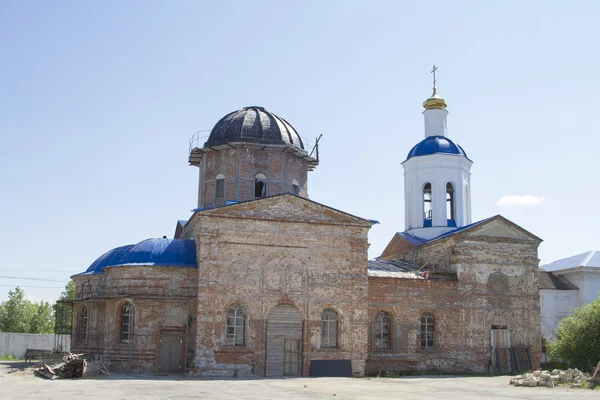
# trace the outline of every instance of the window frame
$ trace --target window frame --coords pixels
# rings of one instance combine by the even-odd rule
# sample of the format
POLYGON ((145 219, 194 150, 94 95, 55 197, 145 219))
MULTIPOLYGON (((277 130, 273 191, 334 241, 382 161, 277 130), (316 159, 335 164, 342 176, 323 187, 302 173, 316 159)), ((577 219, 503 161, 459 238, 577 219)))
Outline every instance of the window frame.
POLYGON ((435 349, 435 320, 434 315, 428 312, 421 313, 420 324, 420 346, 421 350, 431 350, 435 349))
POLYGON ((380 311, 375 318, 375 324, 373 334, 373 338, 374 348, 377 350, 381 350, 383 351, 392 349, 392 334, 392 319, 389 313, 384 311, 380 311), (384 337, 384 328, 387 327, 387 339, 386 339, 384 337), (384 340, 387 340, 386 346, 380 342, 384 340), (384 319, 387 318, 387 321, 384 319))
POLYGON ((227 309, 225 335, 225 341, 227 346, 236 347, 245 347, 245 323, 246 315, 244 307, 241 304, 237 303, 231 306, 227 309), (231 324, 230 318, 233 318, 233 324, 231 324), (233 312, 233 315, 229 315, 233 312))
POLYGON ((321 321, 321 349, 335 349, 339 348, 339 343, 338 339, 339 331, 339 315, 335 310, 331 308, 327 308, 322 312, 321 321), (331 343, 333 338, 333 344, 331 343))
POLYGON ((119 339, 120 343, 129 343, 132 341, 133 337, 134 319, 135 315, 134 306, 132 302, 127 302, 122 304, 120 308, 120 320, 119 339), (125 321, 127 318, 127 325, 125 325, 125 321))

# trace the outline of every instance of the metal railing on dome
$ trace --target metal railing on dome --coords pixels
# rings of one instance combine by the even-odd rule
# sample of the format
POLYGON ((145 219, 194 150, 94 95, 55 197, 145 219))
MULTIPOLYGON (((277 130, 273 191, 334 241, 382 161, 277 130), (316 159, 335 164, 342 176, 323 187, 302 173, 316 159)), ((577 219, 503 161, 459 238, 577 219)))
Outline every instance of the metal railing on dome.
MULTIPOLYGON (((212 130, 199 130, 192 136, 189 142, 189 154, 195 149, 199 149, 203 148, 205 143, 209 137, 208 133, 212 130)), ((318 145, 319 141, 323 135, 322 134, 314 140, 310 140, 305 137, 300 136, 304 146, 304 150, 298 147, 291 144, 289 145, 303 152, 308 153, 309 156, 313 156, 318 159, 318 145), (307 150, 310 149, 310 152, 307 150)))

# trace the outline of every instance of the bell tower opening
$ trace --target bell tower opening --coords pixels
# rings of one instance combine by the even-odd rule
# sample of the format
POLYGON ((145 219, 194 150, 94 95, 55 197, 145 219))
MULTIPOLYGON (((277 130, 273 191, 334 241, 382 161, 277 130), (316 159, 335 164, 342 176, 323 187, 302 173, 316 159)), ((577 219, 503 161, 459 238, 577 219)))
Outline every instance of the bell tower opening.
POLYGON ((424 222, 424 227, 431 227, 432 225, 433 210, 432 209, 432 194, 431 183, 425 183, 423 190, 423 200, 424 222))
POLYGON ((455 208, 455 192, 452 183, 446 183, 446 205, 447 227, 456 227, 455 208))
POLYGON ((263 174, 257 174, 255 177, 254 192, 254 196, 255 198, 259 198, 266 197, 267 191, 267 180, 265 175, 263 174))

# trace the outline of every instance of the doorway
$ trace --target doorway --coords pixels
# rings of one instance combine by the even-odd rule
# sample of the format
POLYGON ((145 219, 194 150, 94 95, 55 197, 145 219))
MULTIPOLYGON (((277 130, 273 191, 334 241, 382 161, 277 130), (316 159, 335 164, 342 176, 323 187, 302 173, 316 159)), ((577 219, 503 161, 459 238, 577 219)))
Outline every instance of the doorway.
POLYGON ((266 376, 274 377, 279 376, 299 376, 302 372, 302 323, 300 314, 294 306, 285 304, 274 308, 269 315, 267 326, 267 333, 266 376))
POLYGON ((164 373, 177 373, 182 371, 182 358, 183 336, 176 334, 161 334, 160 341, 160 354, 158 371, 164 373))

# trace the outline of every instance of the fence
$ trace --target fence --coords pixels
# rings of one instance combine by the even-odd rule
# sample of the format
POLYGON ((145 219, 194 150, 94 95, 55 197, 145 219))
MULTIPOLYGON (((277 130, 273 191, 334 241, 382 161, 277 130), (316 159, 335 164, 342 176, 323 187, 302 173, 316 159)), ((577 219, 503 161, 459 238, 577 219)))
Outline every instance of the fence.
MULTIPOLYGON (((24 358, 27 349, 49 350, 53 350, 55 346, 55 334, 36 334, 14 333, 6 333, 2 332, 0 335, 0 354, 8 354, 18 358, 24 358)), ((70 351, 70 336, 66 336, 63 345, 63 351, 70 351)))

